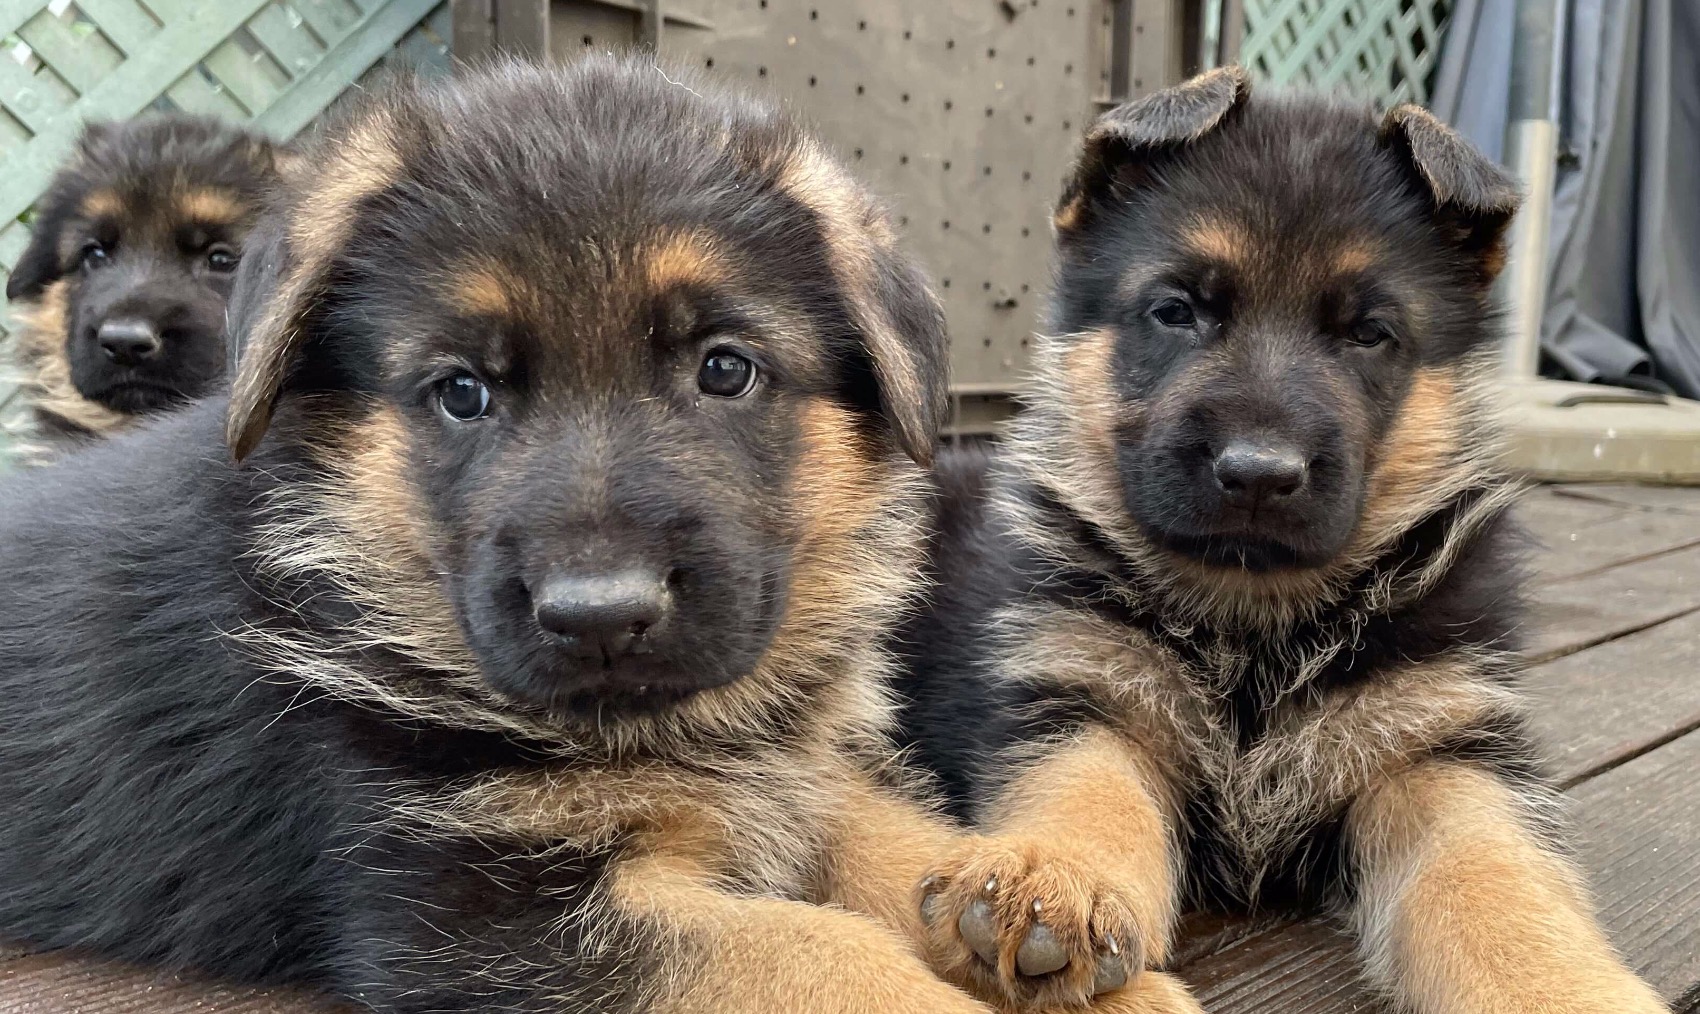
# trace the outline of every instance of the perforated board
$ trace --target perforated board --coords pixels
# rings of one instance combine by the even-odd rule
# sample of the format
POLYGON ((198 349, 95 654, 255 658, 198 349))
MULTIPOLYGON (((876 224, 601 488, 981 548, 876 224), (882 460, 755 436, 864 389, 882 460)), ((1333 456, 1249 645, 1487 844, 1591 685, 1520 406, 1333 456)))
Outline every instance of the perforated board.
MULTIPOLYGON (((1108 92, 1107 40, 1113 5, 1107 0, 911 0, 666 0, 661 53, 786 100, 892 205, 906 240, 931 271, 946 305, 953 342, 953 385, 958 394, 1008 391, 1021 373, 1048 275, 1051 235, 1049 216, 1076 142, 1108 92)), ((556 54, 629 45, 636 36, 636 5, 584 1, 554 4, 550 46, 556 54)))

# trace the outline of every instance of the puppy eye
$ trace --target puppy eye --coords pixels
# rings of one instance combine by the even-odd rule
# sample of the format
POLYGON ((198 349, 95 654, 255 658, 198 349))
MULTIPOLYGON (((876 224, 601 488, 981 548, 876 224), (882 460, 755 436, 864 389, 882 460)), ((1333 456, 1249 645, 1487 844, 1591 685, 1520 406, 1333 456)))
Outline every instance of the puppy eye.
POLYGON ((491 403, 491 393, 484 383, 468 373, 457 373, 440 382, 438 386, 438 401, 444 413, 454 419, 465 422, 473 421, 488 416, 491 403))
POLYGON ((206 254, 207 264, 210 270, 219 273, 228 273, 235 270, 239 262, 239 256, 230 248, 222 245, 218 245, 211 248, 206 254))
POLYGON ((110 253, 107 247, 96 241, 87 244, 81 249, 80 262, 84 267, 95 268, 104 267, 109 263, 110 253))
POLYGON ((756 384, 757 368, 749 358, 727 348, 719 348, 709 352, 699 369, 697 380, 700 390, 707 394, 724 398, 737 398, 748 394, 756 384))
POLYGON ((1377 346, 1396 338, 1392 325, 1384 321, 1363 321, 1354 326, 1347 334, 1346 339, 1352 345, 1368 348, 1377 346))
POLYGON ((1171 297, 1160 302, 1153 307, 1151 312, 1158 321, 1167 327, 1186 328, 1196 325, 1196 316, 1193 309, 1185 300, 1171 297))

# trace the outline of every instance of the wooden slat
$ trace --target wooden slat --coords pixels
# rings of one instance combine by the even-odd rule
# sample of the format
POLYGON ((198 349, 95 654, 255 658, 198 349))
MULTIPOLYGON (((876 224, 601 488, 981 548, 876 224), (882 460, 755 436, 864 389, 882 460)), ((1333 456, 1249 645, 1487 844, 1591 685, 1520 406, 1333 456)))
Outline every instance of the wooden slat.
POLYGON ((192 68, 165 90, 165 94, 177 108, 185 112, 238 120, 247 118, 248 111, 229 94, 209 83, 201 74, 198 68, 192 68))
POLYGON ((78 6, 88 18, 97 24, 105 35, 127 54, 135 54, 161 27, 136 0, 78 0, 78 6))
POLYGON ((204 61, 207 68, 231 96, 245 108, 245 117, 266 108, 289 85, 289 79, 265 52, 249 53, 237 41, 231 40, 214 49, 204 61))
POLYGON ((96 31, 77 32, 62 18, 44 10, 41 15, 29 21, 19 31, 19 36, 34 50, 37 55, 80 94, 91 90, 124 59, 124 54, 96 31))
POLYGON ((462 62, 472 62, 487 56, 495 46, 494 21, 494 0, 451 0, 453 23, 451 41, 455 58, 462 62))
POLYGON ((4 1010, 24 1014, 348 1014, 347 1009, 314 998, 283 991, 253 990, 213 985, 181 977, 143 973, 112 963, 77 959, 55 954, 40 954, 0 961, 0 997, 4 997, 4 1010))
POLYGON ((327 47, 332 47, 363 20, 362 11, 347 0, 290 0, 290 6, 300 14, 327 47))
POLYGON ((1562 491, 1544 487, 1530 491, 1518 508, 1518 518, 1536 539, 1537 547, 1530 562, 1533 572, 1542 580, 1569 578, 1599 570, 1611 565, 1700 542, 1700 523, 1682 513, 1565 496, 1562 491))
POLYGON ((0 37, 14 34, 25 23, 46 8, 48 0, 0 0, 0 37))
POLYGON ((1630 484, 1577 484, 1556 487, 1557 495, 1625 505, 1677 511, 1700 515, 1700 490, 1690 487, 1653 486, 1630 484))
MULTIPOLYGON (((1700 980, 1700 793, 1694 790, 1700 766, 1700 735, 1688 735, 1574 789, 1580 823, 1580 854, 1601 905, 1601 921, 1632 964, 1668 999, 1686 995, 1700 980)), ((1329 923, 1315 920, 1280 929, 1260 932, 1181 970, 1211 1014, 1319 1014, 1392 1013, 1358 978, 1350 939, 1329 923)))
MULTIPOLYGON (((49 68, 42 68, 35 74, 5 53, 0 55, 0 101, 17 120, 34 134, 50 131, 62 118, 62 111, 77 101, 77 94, 49 68)), ((11 219, 15 214, 0 216, 11 219)))
POLYGON ((1560 656, 1649 626, 1700 609, 1700 545, 1603 570, 1575 579, 1540 583, 1527 647, 1531 658, 1542 659, 1560 656))
POLYGON ((287 73, 294 77, 311 68, 320 58, 324 50, 309 33, 300 32, 291 24, 290 16, 275 2, 260 10, 247 25, 250 32, 287 73))
POLYGON ((439 0, 393 0, 383 7, 374 9, 306 74, 300 77, 285 95, 254 120, 256 126, 274 136, 286 139, 294 136, 338 96, 347 85, 374 64, 436 5, 439 0))
MULTIPOLYGON (((1563 784, 1571 784, 1700 726, 1700 638, 1700 612, 1536 667, 1528 673, 1528 687, 1534 701, 1535 730, 1553 764, 1554 776, 1563 784)), ((1700 772, 1696 772, 1696 791, 1700 793, 1700 772)))

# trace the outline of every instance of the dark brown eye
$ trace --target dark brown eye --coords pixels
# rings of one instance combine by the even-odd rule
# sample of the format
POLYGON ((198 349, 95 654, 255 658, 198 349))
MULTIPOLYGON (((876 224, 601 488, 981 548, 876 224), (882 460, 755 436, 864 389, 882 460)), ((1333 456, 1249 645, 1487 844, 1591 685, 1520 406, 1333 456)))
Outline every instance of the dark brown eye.
POLYGON ((1192 307, 1186 301, 1176 298, 1170 298, 1160 302, 1153 307, 1151 312, 1158 321, 1167 327, 1180 328, 1191 328, 1196 322, 1196 316, 1192 307))
POLYGON ((209 269, 218 273, 229 273, 235 270, 239 262, 239 258, 235 251, 226 246, 218 245, 209 249, 206 256, 209 269))
POLYGON ((110 253, 107 247, 98 241, 87 243, 82 249, 80 263, 84 266, 90 268, 99 268, 108 265, 110 258, 110 253))
POLYGON ((1347 336, 1347 341, 1352 345, 1368 348, 1378 346, 1395 338, 1392 326, 1384 321, 1363 321, 1354 326, 1347 336))
POLYGON ((723 398, 737 398, 748 394, 754 387, 757 377, 757 368, 750 359, 729 349, 721 348, 710 351, 699 368, 697 380, 699 387, 704 393, 723 398))
POLYGON ((455 420, 469 422, 485 417, 489 412, 491 401, 490 391, 484 383, 468 373, 458 373, 440 382, 438 389, 438 401, 444 413, 455 420))

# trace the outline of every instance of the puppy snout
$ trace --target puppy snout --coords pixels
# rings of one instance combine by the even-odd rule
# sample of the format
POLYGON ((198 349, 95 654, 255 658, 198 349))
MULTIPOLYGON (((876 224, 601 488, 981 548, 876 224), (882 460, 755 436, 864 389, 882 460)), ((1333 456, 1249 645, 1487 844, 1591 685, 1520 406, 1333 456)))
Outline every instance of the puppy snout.
POLYGON ((1231 504, 1248 508, 1289 498, 1305 490, 1309 476, 1308 459, 1299 449, 1290 445, 1244 440, 1231 441, 1216 455, 1212 465, 1212 472, 1225 500, 1231 504))
POLYGON ((155 357, 161 352, 163 345, 158 329, 151 322, 135 319, 107 320, 100 325, 96 333, 96 340, 105 355, 119 365, 135 366, 155 357))
POLYGON ((538 625, 581 658, 611 661, 630 655, 646 654, 666 626, 673 608, 672 596, 665 574, 635 569, 603 574, 550 574, 533 593, 534 614, 538 625))

